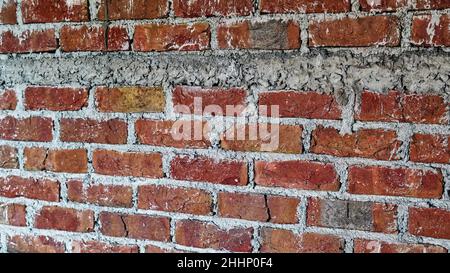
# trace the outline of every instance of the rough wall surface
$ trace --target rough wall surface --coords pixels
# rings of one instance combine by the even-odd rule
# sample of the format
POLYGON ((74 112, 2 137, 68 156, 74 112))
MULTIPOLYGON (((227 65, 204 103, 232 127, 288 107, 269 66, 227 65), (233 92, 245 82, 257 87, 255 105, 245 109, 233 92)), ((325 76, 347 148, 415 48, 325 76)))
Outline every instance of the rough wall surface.
POLYGON ((0 0, 0 252, 446 252, 450 247, 450 84, 450 0, 169 0, 0 0), (244 104, 247 108, 240 119, 219 115, 194 115, 195 124, 209 121, 208 133, 204 138, 193 140, 175 140, 169 131, 177 120, 190 120, 192 116, 177 112, 177 103, 193 107, 193 97, 201 97, 204 103, 222 105, 244 104), (231 140, 224 138, 225 132, 240 125, 275 123, 273 119, 257 113, 264 105, 280 105, 280 136, 277 150, 263 150, 264 137, 253 140, 231 140))

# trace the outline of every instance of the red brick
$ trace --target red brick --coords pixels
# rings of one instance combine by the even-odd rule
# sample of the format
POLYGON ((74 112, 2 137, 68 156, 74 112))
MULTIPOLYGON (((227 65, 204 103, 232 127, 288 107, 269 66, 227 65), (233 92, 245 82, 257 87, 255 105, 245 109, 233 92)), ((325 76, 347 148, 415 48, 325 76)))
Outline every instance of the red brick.
POLYGON ((93 166, 96 173, 104 175, 119 176, 132 176, 136 177, 159 178, 163 177, 162 164, 162 158, 160 154, 152 153, 134 153, 132 152, 126 153, 104 150, 95 150, 93 156, 93 166))
MULTIPOLYGON (((147 19, 153 19, 166 17, 168 14, 168 0, 155 0, 151 1, 145 0, 116 0, 112 1, 108 1, 108 20, 147 19)), ((100 20, 104 20, 105 8, 105 0, 100 0, 101 3, 98 10, 98 17, 100 20)))
POLYGON ((17 98, 15 92, 12 90, 7 90, 3 91, 0 91, 0 110, 15 110, 17 105, 17 98))
POLYGON ((163 89, 160 87, 126 87, 112 88, 100 87, 96 89, 96 101, 99 111, 104 112, 120 112, 124 113, 145 112, 164 112, 165 104, 165 97, 163 89))
POLYGON ((26 207, 25 205, 15 204, 4 204, 0 203, 0 225, 24 226, 26 226, 26 207))
POLYGON ((262 13, 328 13, 349 12, 351 8, 350 0, 323 0, 319 1, 315 0, 261 0, 260 5, 260 9, 262 13))
POLYGON ((312 233, 296 234, 291 231, 278 229, 267 228, 263 228, 261 232, 261 247, 260 251, 263 253, 343 253, 344 249, 344 240, 332 235, 318 234, 312 233))
POLYGON ((63 0, 58 1, 50 0, 35 0, 29 1, 23 1, 22 6, 22 16, 25 23, 41 23, 62 22, 66 22, 89 21, 89 9, 87 0, 77 0, 79 1, 63 0))
POLYGON ((248 194, 231 193, 223 192, 218 193, 218 212, 219 216, 224 217, 235 218, 247 220, 260 221, 265 222, 269 220, 270 216, 267 207, 266 198, 264 195, 248 194))
POLYGON ((208 131, 207 123, 202 121, 191 121, 193 120, 180 121, 182 120, 174 121, 146 120, 142 119, 137 121, 136 120, 135 128, 137 137, 140 144, 143 144, 157 146, 168 146, 178 148, 206 148, 211 147, 211 142, 204 133, 204 129, 208 131), (196 140, 195 128, 201 129, 201 140, 196 140))
POLYGON ((43 148, 28 148, 28 147, 24 149, 24 155, 25 159, 24 167, 26 170, 37 171, 65 172, 68 173, 87 173, 87 164, 88 166, 87 152, 85 149, 67 150, 63 149, 59 150, 50 150, 43 148))
POLYGON ((14 235, 16 236, 9 237, 7 243, 7 252, 10 253, 65 253, 65 244, 50 237, 44 236, 36 236, 14 235))
POLYGON ((76 241, 72 243, 72 253, 121 253, 125 254, 130 253, 139 253, 139 247, 135 245, 124 245, 112 244, 95 241, 76 241))
POLYGON ((291 21, 270 20, 265 22, 257 22, 245 21, 237 23, 219 25, 217 31, 218 45, 220 49, 278 49, 282 50, 297 49, 300 47, 300 28, 297 22, 291 21))
POLYGON ((69 208, 46 206, 41 209, 36 215, 34 227, 40 229, 51 229, 67 231, 74 232, 89 232, 93 231, 94 225, 94 215, 93 211, 89 210, 77 210, 69 208))
POLYGON ((251 252, 252 248, 251 242, 253 235, 253 228, 233 228, 223 229, 214 224, 204 222, 189 220, 181 220, 176 223, 176 241, 178 244, 200 248, 208 248, 220 250, 226 250, 234 252, 251 252))
POLYGON ((195 0, 191 1, 179 0, 174 0, 173 5, 175 16, 180 17, 190 17, 188 18, 207 16, 207 17, 216 16, 245 16, 250 15, 253 9, 253 2, 250 0, 223 0, 219 1, 213 0, 195 0))
POLYGON ((124 237, 136 239, 143 239, 168 242, 170 238, 170 225, 169 218, 161 217, 154 217, 142 215, 128 215, 106 212, 102 212, 99 217, 100 218, 101 226, 100 230, 103 235, 117 237, 124 237))
POLYGON ((359 0, 359 2, 361 6, 361 10, 364 11, 368 12, 373 11, 394 11, 400 8, 402 8, 407 7, 408 3, 409 5, 408 0, 382 0, 378 1, 368 0, 359 0))
POLYGON ((127 125, 125 121, 118 119, 114 119, 102 121, 91 119, 72 119, 62 118, 60 122, 60 137, 61 141, 68 142, 96 143, 111 144, 125 144, 127 141, 127 125))
POLYGON ((270 222, 280 224, 294 224, 298 222, 297 211, 300 202, 298 199, 281 196, 267 196, 267 205, 270 216, 270 222))
POLYGON ((21 141, 26 141, 47 142, 52 141, 53 137, 52 136, 53 122, 51 118, 33 117, 20 119, 10 116, 0 119, 0 139, 8 140, 21 141))
POLYGON ((69 88, 47 87, 27 87, 25 90, 25 108, 28 110, 40 110, 63 111, 74 111, 79 110, 86 106, 87 106, 88 97, 88 93, 87 89, 83 88, 69 88))
POLYGON ((444 15, 438 16, 437 20, 431 15, 419 15, 413 17, 412 27, 411 34, 411 42, 415 45, 419 46, 434 47, 444 46, 446 47, 450 46, 450 15, 444 15))
POLYGON ((366 91, 361 94, 361 108, 357 118, 359 120, 370 121, 402 122, 436 124, 447 124, 447 107, 442 97, 437 95, 426 95, 404 94, 397 91, 391 91, 387 94, 383 94, 366 91))
POLYGON ((193 181, 208 182, 216 184, 221 184, 239 186, 247 185, 248 181, 247 168, 247 164, 243 162, 227 160, 220 160, 204 157, 197 157, 179 156, 171 161, 171 172, 172 178, 179 180, 188 180, 193 181))
POLYGON ((139 51, 197 51, 209 49, 210 45, 210 26, 206 23, 195 23, 193 24, 180 24, 176 25, 162 24, 153 24, 139 25, 135 27, 134 44, 134 50, 139 51))
POLYGON ((1 7, 0 8, 0 24, 17 24, 16 12, 17 6, 16 0, 4 0, 1 7))
POLYGON ((200 115, 205 114, 213 114, 217 116, 225 115, 232 116, 239 116, 247 105, 246 98, 246 93, 245 89, 239 88, 203 88, 199 87, 177 86, 173 92, 173 100, 174 110, 179 113, 200 115), (218 112, 211 113, 210 107, 211 105, 218 106, 222 109, 222 113, 218 112), (201 100, 201 105, 196 110, 194 103, 194 99, 201 100), (186 113, 184 109, 178 109, 177 105, 189 108, 189 113, 186 113), (229 113, 235 111, 227 110, 227 106, 232 107, 237 107, 235 113, 229 113), (201 113, 197 113, 200 111, 201 109, 201 113))
POLYGON ((210 215, 212 210, 212 198, 211 194, 203 190, 183 188, 174 188, 166 186, 152 185, 147 185, 138 187, 138 209, 145 209, 183 213, 186 213, 198 215, 210 215))
POLYGON ((259 95, 259 106, 267 106, 267 116, 271 116, 275 114, 271 112, 271 106, 279 106, 279 116, 282 118, 295 118, 320 119, 325 119, 340 120, 342 114, 340 106, 332 95, 318 93, 316 92, 306 92, 284 91, 278 91, 274 92, 264 92, 259 95))
POLYGON ((367 17, 319 20, 312 21, 309 26, 309 45, 313 47, 355 47, 378 46, 400 46, 400 27, 398 18, 393 16, 368 16, 367 17))
POLYGON ((436 208, 409 208, 409 219, 408 223, 409 227, 409 232, 414 235, 428 237, 444 239, 450 239, 450 211, 442 209, 436 208))
POLYGON ((356 239, 354 242, 354 253, 447 253, 447 250, 445 248, 438 246, 423 244, 417 244, 395 243, 391 243, 380 241, 360 239, 356 239))
POLYGON ((397 133, 394 131, 390 131, 382 129, 361 129, 351 134, 341 135, 337 129, 331 128, 326 128, 320 125, 312 132, 311 153, 331 155, 342 157, 357 157, 370 158, 382 160, 396 160, 400 159, 399 155, 397 154, 402 142, 397 139, 397 133))
POLYGON ((16 176, 11 176, 4 178, 0 178, 0 195, 9 198, 16 198, 23 197, 31 199, 35 199, 55 202, 59 201, 60 197, 60 186, 58 182, 54 180, 46 179, 42 179, 24 178, 16 176))
POLYGON ((17 149, 13 147, 4 145, 0 145, 0 168, 13 169, 15 169, 19 167, 17 149))
POLYGON ((450 8, 450 1, 446 0, 416 0, 415 8, 418 9, 426 10, 429 9, 443 9, 450 8))
POLYGON ((450 135, 440 135, 418 134, 414 134, 410 146, 410 160, 418 162, 431 163, 439 163, 446 164, 450 163, 450 135))
POLYGON ((126 28, 118 26, 112 26, 108 29, 106 42, 105 39, 105 29, 101 26, 88 26, 84 25, 82 26, 63 26, 61 30, 60 39, 62 50, 67 52, 80 51, 125 51, 130 49, 129 40, 126 28))
POLYGON ((420 170, 419 169, 403 168, 374 167, 352 166, 349 170, 349 182, 348 189, 350 193, 357 194, 377 195, 396 196, 414 197, 421 198, 441 198, 443 191, 443 177, 440 172, 420 170))
POLYGON ((368 231, 387 233, 397 233, 397 206, 389 204, 385 204, 368 202, 351 201, 331 200, 323 200, 316 198, 310 198, 308 202, 307 215, 307 225, 311 226, 368 231))
POLYGON ((288 153, 297 154, 302 153, 303 148, 301 144, 303 128, 301 126, 291 125, 268 124, 258 123, 260 124, 240 125, 235 125, 231 128, 221 135, 221 147, 225 150, 256 152, 265 152, 288 153))
POLYGON ((315 162, 301 161, 276 161, 274 162, 258 161, 256 163, 255 170, 256 174, 255 179, 257 185, 272 187, 280 187, 305 190, 312 190, 335 191, 339 190, 340 184, 338 176, 332 164, 324 164, 315 162))
POLYGON ((222 217, 234 218, 254 221, 269 222, 281 224, 294 224, 298 221, 297 216, 297 210, 299 202, 298 199, 279 196, 269 196, 253 194, 230 193, 224 192, 220 192, 218 195, 218 214, 222 217))
POLYGON ((67 184, 67 195, 69 200, 74 202, 83 203, 94 204, 102 206, 119 207, 125 207, 129 208, 132 207, 132 203, 133 193, 132 188, 128 186, 95 184, 89 185, 83 185, 83 181, 69 181, 67 184))
POLYGON ((42 52, 46 52, 55 51, 57 48, 57 43, 54 29, 47 29, 45 30, 25 30, 20 33, 16 33, 12 31, 8 30, 0 32, 0 53, 23 53, 42 52))

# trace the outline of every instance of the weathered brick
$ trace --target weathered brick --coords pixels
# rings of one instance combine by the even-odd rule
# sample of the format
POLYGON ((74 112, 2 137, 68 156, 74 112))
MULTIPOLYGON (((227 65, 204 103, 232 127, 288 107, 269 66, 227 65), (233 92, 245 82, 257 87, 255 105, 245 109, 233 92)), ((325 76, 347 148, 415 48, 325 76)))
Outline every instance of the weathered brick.
POLYGON ((24 178, 16 176, 9 176, 4 178, 0 178, 0 195, 9 198, 14 198, 23 197, 31 199, 36 199, 55 202, 59 201, 60 197, 60 186, 58 181, 47 179, 42 179, 24 178))
POLYGON ((51 0, 26 0, 22 2, 22 16, 25 23, 40 23, 63 22, 89 21, 89 15, 88 0, 79 0, 75 1, 69 0, 61 0, 57 1, 51 0))
POLYGON ((297 216, 297 210, 299 202, 298 199, 279 196, 269 196, 253 194, 230 193, 226 192, 220 192, 218 195, 218 214, 222 217, 235 218, 254 221, 269 222, 281 224, 294 224, 298 221, 297 216))
POLYGON ((347 12, 351 10, 351 5, 349 0, 323 0, 319 1, 315 0, 260 0, 260 9, 262 13, 330 13, 347 12))
POLYGON ((0 53, 23 53, 42 52, 46 52, 55 51, 57 48, 57 43, 54 29, 46 29, 44 30, 25 30, 19 33, 8 30, 0 32, 0 53))
POLYGON ((331 155, 342 157, 357 157, 370 158, 382 160, 397 160, 401 157, 397 154, 402 142, 397 139, 397 132, 381 129, 361 129, 351 134, 341 135, 337 129, 331 128, 326 128, 320 125, 312 132, 311 153, 331 155))
POLYGON ((270 217, 267 206, 266 199, 265 195, 247 194, 232 193, 224 192, 220 192, 218 195, 218 212, 219 216, 224 217, 235 218, 247 220, 260 221, 264 222, 268 221, 270 217))
POLYGON ((339 190, 340 184, 338 176, 334 167, 332 164, 324 164, 315 162, 301 161, 277 161, 273 162, 261 161, 257 161, 255 167, 255 181, 257 185, 272 187, 280 187, 305 190, 312 190, 335 191, 339 190))
POLYGON ((446 239, 450 239, 450 211, 442 209, 436 208, 409 208, 409 219, 408 224, 410 233, 419 236, 446 239))
POLYGON ((297 211, 300 202, 299 199, 281 196, 272 196, 268 195, 267 198, 267 205, 270 216, 270 222, 280 224, 294 224, 298 222, 297 211))
POLYGON ((4 145, 0 145, 0 168, 13 169, 15 169, 19 167, 17 149, 13 147, 4 145))
POLYGON ((123 176, 129 176, 153 178, 159 178, 163 176, 162 165, 162 158, 160 154, 154 153, 135 153, 131 152, 125 153, 115 151, 101 150, 95 150, 93 154, 93 166, 96 173, 104 175, 123 176))
POLYGON ((7 252, 10 253, 65 253, 65 244, 50 237, 46 236, 34 236, 16 235, 11 237, 8 237, 7 242, 7 252))
POLYGON ((349 168, 348 189, 350 193, 359 194, 377 195, 398 196, 425 198, 441 198, 443 193, 443 175, 439 172, 407 168, 393 168, 377 166, 353 166, 349 168))
POLYGON ((5 91, 0 91, 0 110, 15 110, 17 105, 17 98, 15 92, 12 90, 3 90, 5 91))
POLYGON ((60 137, 61 141, 68 142, 98 143, 111 144, 125 144, 127 141, 127 125, 125 121, 118 119, 114 119, 101 121, 92 119, 74 119, 62 118, 60 122, 60 137))
POLYGON ((377 203, 353 201, 329 200, 323 200, 316 198, 310 198, 308 202, 307 215, 307 226, 329 227, 327 228, 349 229, 387 233, 397 233, 397 207, 394 205, 377 203))
POLYGON ((400 27, 398 18, 393 16, 369 16, 365 17, 336 19, 314 20, 309 24, 309 46, 314 47, 356 47, 379 46, 390 46, 392 47, 400 45, 400 27))
POLYGON ((195 121, 191 120, 181 121, 182 120, 174 121, 146 120, 142 119, 137 121, 136 120, 135 128, 137 137, 140 144, 144 144, 156 146, 168 146, 178 148, 207 148, 212 146, 210 141, 204 133, 204 130, 208 131, 207 123, 202 121, 195 121), (198 138, 201 140, 196 140, 195 128, 200 129, 202 135, 198 138))
POLYGON ((0 225, 24 226, 26 226, 26 207, 25 205, 15 204, 4 204, 0 203, 0 225))
POLYGON ((212 198, 211 194, 203 190, 183 188, 175 188, 166 186, 152 185, 146 185, 138 187, 138 209, 145 209, 193 214, 198 215, 209 215, 212 211, 212 198))
POLYGON ((391 243, 380 241, 360 239, 356 239, 354 242, 354 253, 447 253, 447 250, 443 247, 425 244, 417 244, 395 243, 391 243))
POLYGON ((8 140, 21 141, 26 141, 47 142, 52 141, 53 137, 52 134, 53 122, 51 118, 36 117, 32 117, 19 119, 11 116, 8 116, 0 120, 0 139, 8 140))
POLYGON ((433 124, 445 124, 448 122, 447 117, 447 107, 442 97, 438 95, 403 94, 397 91, 391 91, 386 94, 364 91, 361 96, 361 107, 356 119, 364 121, 375 121, 398 122, 420 123, 433 124))
POLYGON ((418 162, 431 163, 439 163, 446 164, 450 163, 450 135, 441 135, 419 134, 414 134, 411 141, 410 148, 410 160, 418 162))
POLYGON ((180 17, 190 17, 188 18, 207 16, 207 17, 216 16, 245 16, 250 15, 253 9, 253 2, 250 0, 241 0, 237 1, 233 0, 223 0, 219 1, 213 0, 194 0, 190 1, 180 0, 174 0, 173 5, 175 16, 180 17))
POLYGON ((124 253, 122 254, 131 253, 139 253, 139 247, 135 245, 124 245, 112 244, 95 241, 76 241, 72 243, 72 253, 124 253))
POLYGON ((218 184, 241 186, 247 185, 248 181, 247 168, 247 164, 243 162, 227 160, 220 160, 204 157, 198 157, 178 156, 171 161, 171 174, 173 179, 206 182, 218 184))
POLYGON ((124 87, 112 88, 100 87, 96 89, 96 101, 98 109, 102 112, 121 112, 125 113, 144 112, 163 112, 165 107, 165 97, 163 89, 160 87, 124 87))
POLYGON ((129 208, 132 207, 133 192, 130 186, 111 185, 97 184, 83 185, 83 181, 68 181, 67 184, 67 196, 70 201, 82 203, 94 204, 102 206, 119 207, 125 207, 129 208))
POLYGON ((300 28, 297 22, 291 21, 270 20, 265 22, 256 22, 246 21, 230 24, 223 24, 218 26, 217 32, 218 46, 222 49, 278 49, 282 50, 297 49, 300 47, 300 28))
MULTIPOLYGON (((108 5, 108 19, 111 20, 144 19, 153 19, 166 17, 168 14, 168 0, 116 0, 112 1, 107 1, 108 5)), ((105 10, 105 0, 101 0, 100 5, 98 11, 98 17, 100 20, 104 20, 105 10)))
POLYGON ((124 237, 138 239, 143 239, 168 242, 170 238, 170 225, 169 218, 163 217, 154 217, 143 215, 129 215, 106 212, 102 212, 99 217, 101 224, 100 230, 102 234, 115 237, 124 237))
POLYGON ((226 250, 236 252, 251 252, 252 248, 251 242, 253 235, 253 228, 231 228, 223 229, 214 224, 210 223, 191 220, 181 220, 176 223, 175 239, 178 244, 200 248, 210 248, 220 250, 226 250))
POLYGON ((447 47, 450 46, 450 15, 419 15, 413 17, 412 27, 411 34, 411 40, 412 44, 419 46, 434 47, 438 47, 443 46, 447 47))
POLYGON ((179 113, 200 115, 211 114, 218 116, 224 115, 231 116, 238 116, 242 114, 247 105, 246 98, 246 91, 242 88, 204 88, 198 87, 178 86, 173 90, 172 99, 175 111, 179 113), (210 108, 213 106, 219 106, 222 111, 220 112, 210 108), (196 110, 195 99, 201 103, 196 110), (227 111, 227 106, 232 109, 228 110, 227 111), (235 106, 236 111, 233 111, 235 106), (183 106, 179 108, 176 106, 183 106))
POLYGON ((70 150, 66 149, 56 150, 51 150, 44 148, 35 148, 37 147, 29 148, 28 147, 24 149, 24 167, 26 170, 37 171, 65 172, 68 173, 86 173, 88 164, 87 153, 86 149, 80 149, 70 150))
POLYGON ((450 8, 450 1, 446 0, 416 0, 415 8, 418 9, 424 10, 433 9, 443 9, 450 8))
POLYGON ((108 28, 107 37, 105 37, 105 29, 101 26, 90 26, 83 25, 81 26, 63 26, 61 30, 60 37, 61 49, 66 52, 81 51, 124 51, 129 50, 130 45, 128 35, 126 28, 119 26, 112 26, 108 28))
POLYGON ((5 0, 1 3, 3 4, 0 7, 0 24, 17 24, 17 20, 16 13, 17 5, 16 0, 5 0))
POLYGON ((359 0, 359 2, 361 6, 361 10, 369 12, 372 11, 394 11, 400 8, 404 8, 405 7, 409 4, 409 0, 382 0, 378 1, 368 0, 359 0))
POLYGON ((264 253, 343 253, 344 249, 344 240, 332 235, 318 234, 312 233, 296 234, 291 231, 278 229, 267 228, 263 228, 261 232, 261 247, 260 251, 264 253))
POLYGON ((295 117, 313 119, 329 119, 336 120, 341 119, 342 112, 340 107, 336 101, 333 95, 323 94, 316 92, 274 91, 270 92, 264 92, 259 95, 259 106, 267 106, 267 116, 273 116, 274 114, 271 110, 271 106, 279 106, 279 117, 284 118, 297 118, 295 117))
POLYGON ((79 110, 86 106, 87 106, 88 97, 88 93, 87 89, 83 88, 74 88, 66 87, 68 88, 50 87, 27 87, 25 90, 25 108, 28 110, 40 110, 63 111, 74 111, 79 110))
POLYGON ((225 150, 256 152, 265 152, 288 153, 297 154, 302 153, 303 148, 301 144, 303 128, 301 126, 291 125, 267 124, 258 123, 260 124, 239 125, 235 125, 221 135, 221 147, 225 150))
POLYGON ((176 25, 162 24, 153 24, 139 25, 135 27, 134 42, 134 49, 137 51, 197 51, 209 49, 210 45, 210 26, 206 23, 194 23, 192 24, 180 24, 176 25))
POLYGON ((37 214, 35 220, 34 227, 40 229, 51 229, 67 231, 74 232, 89 232, 93 231, 94 225, 94 215, 93 211, 89 210, 77 210, 69 208, 58 207, 52 206, 44 206, 37 214))

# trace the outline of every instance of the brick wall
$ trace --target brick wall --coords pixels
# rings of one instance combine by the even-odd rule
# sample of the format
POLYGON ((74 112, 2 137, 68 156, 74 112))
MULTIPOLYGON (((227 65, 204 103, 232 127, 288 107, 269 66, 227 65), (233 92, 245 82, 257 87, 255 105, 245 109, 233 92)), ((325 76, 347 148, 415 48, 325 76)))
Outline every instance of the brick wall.
POLYGON ((0 7, 0 252, 419 252, 446 252, 450 247, 450 166, 449 85, 450 1, 442 0, 354 0, 190 0, 89 0, 2 0, 0 7), (270 114, 258 113, 265 106, 279 106, 280 121, 278 145, 272 150, 264 146, 271 134, 243 140, 226 138, 227 132, 275 123, 270 114), (235 118, 223 112, 203 116, 195 111, 195 98, 201 98, 204 105, 242 105, 246 108, 235 118), (187 121, 188 127, 205 127, 207 132, 198 139, 174 139, 170 130, 181 120, 187 121), (193 116, 177 108, 181 103, 193 116))

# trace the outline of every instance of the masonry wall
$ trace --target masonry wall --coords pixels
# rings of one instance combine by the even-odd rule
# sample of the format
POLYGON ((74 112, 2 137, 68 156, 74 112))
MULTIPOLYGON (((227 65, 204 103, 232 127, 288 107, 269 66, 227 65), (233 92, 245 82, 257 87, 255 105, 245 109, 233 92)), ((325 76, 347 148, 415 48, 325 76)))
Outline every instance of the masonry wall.
POLYGON ((444 0, 160 0, 69 0, 0 0, 0 252, 376 252, 447 252, 450 246, 450 129, 449 125, 450 71, 450 1, 444 0), (280 145, 273 151, 263 150, 264 138, 253 140, 226 140, 223 134, 239 126, 273 123, 272 119, 257 112, 264 105, 280 105, 280 145), (180 114, 174 105, 183 104, 193 109, 193 97, 201 97, 204 104, 248 106, 241 120, 218 114, 205 116, 180 114), (208 136, 192 141, 174 139, 169 132, 175 121, 192 119, 199 125, 209 120, 208 136))

